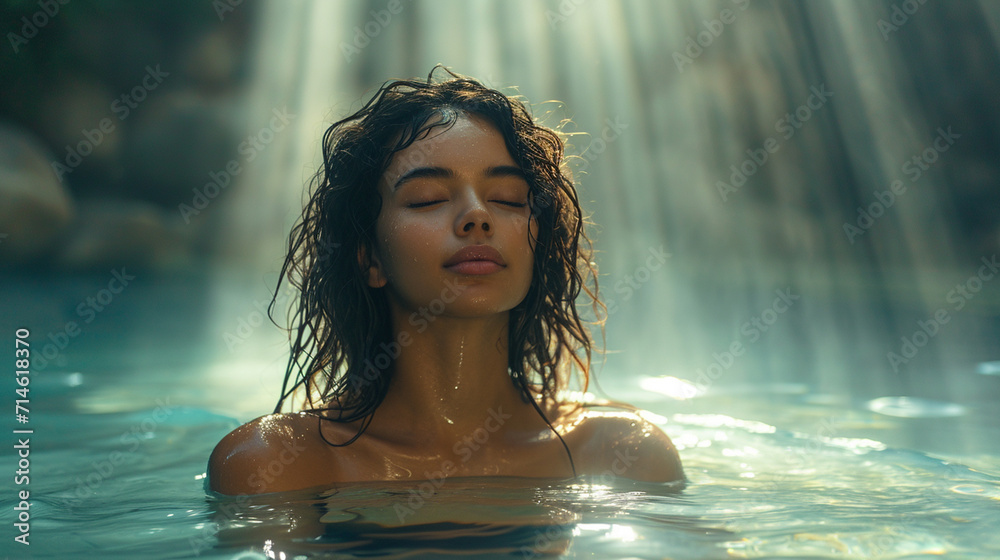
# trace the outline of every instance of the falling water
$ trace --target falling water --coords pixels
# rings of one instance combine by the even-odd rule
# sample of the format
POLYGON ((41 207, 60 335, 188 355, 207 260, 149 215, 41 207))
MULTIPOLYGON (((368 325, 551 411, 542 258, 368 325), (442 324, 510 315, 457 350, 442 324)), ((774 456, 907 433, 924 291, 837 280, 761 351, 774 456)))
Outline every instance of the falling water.
POLYGON ((582 207, 593 218, 602 292, 609 306, 607 360, 597 378, 617 396, 644 376, 673 376, 696 384, 703 373, 723 371, 711 388, 803 384, 818 394, 845 394, 867 399, 904 395, 944 400, 973 398, 984 389, 975 364, 1000 359, 996 343, 1000 282, 988 283, 959 310, 948 298, 952 288, 976 275, 981 260, 1000 251, 997 97, 1000 5, 989 2, 782 2, 762 0, 586 2, 403 1, 397 14, 387 12, 388 2, 267 2, 260 17, 255 111, 262 115, 285 104, 294 115, 295 134, 285 135, 266 153, 232 207, 229 219, 240 245, 271 269, 280 257, 284 237, 301 206, 302 187, 319 163, 319 140, 326 126, 357 109, 387 79, 425 76, 438 61, 508 93, 523 93, 550 127, 569 117, 571 142, 582 207), (905 364, 889 357, 941 310, 949 317, 905 364), (742 355, 728 354, 738 342, 742 355))

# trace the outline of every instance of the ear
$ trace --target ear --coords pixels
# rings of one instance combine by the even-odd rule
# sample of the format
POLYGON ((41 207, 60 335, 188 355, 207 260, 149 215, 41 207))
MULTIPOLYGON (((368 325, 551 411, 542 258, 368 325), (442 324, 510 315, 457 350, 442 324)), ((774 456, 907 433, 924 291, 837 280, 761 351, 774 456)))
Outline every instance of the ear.
POLYGON ((367 284, 373 288, 380 288, 386 285, 388 282, 383 270, 379 259, 377 255, 372 255, 371 259, 368 258, 366 246, 361 245, 358 250, 358 260, 359 268, 363 270, 367 267, 367 284))

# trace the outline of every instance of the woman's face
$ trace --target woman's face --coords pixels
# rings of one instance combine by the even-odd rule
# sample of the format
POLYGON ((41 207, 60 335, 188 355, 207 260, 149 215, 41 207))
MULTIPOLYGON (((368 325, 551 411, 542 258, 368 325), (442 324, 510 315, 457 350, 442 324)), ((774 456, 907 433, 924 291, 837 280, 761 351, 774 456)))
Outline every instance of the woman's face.
POLYGON ((528 207, 528 182, 506 148, 503 137, 488 120, 477 116, 460 114, 453 126, 436 128, 424 133, 407 148, 396 153, 377 185, 383 202, 376 228, 378 245, 369 277, 369 286, 387 288, 390 299, 407 311, 426 314, 427 310, 456 317, 472 317, 505 312, 519 304, 527 294, 532 278, 534 242, 529 241, 528 227, 533 240, 537 235, 537 224, 528 207), (487 245, 499 252, 504 265, 445 266, 458 250, 473 245, 487 245), (471 274, 476 268, 483 274, 471 274))

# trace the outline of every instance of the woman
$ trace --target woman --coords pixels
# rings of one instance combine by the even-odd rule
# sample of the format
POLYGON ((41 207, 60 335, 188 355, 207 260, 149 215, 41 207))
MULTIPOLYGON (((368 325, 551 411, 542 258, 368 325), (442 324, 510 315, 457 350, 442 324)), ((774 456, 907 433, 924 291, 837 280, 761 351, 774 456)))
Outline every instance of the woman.
POLYGON ((583 288, 598 311, 597 278, 574 186, 563 159, 564 143, 555 131, 536 125, 522 102, 450 71, 451 79, 433 84, 434 67, 426 81, 397 81, 382 87, 360 111, 330 127, 323 139, 324 162, 300 222, 293 229, 282 275, 302 292, 292 318, 295 335, 284 386, 275 412, 237 428, 219 443, 209 461, 209 488, 224 494, 252 494, 376 480, 443 480, 448 477, 501 476, 564 478, 589 474, 611 474, 637 480, 663 482, 683 479, 679 457, 668 436, 629 406, 601 410, 562 398, 575 363, 586 390, 593 341, 576 311, 576 298, 583 288), (282 405, 298 393, 305 400, 302 412, 281 415, 282 405), (593 292, 586 285, 581 270, 594 280, 593 292))

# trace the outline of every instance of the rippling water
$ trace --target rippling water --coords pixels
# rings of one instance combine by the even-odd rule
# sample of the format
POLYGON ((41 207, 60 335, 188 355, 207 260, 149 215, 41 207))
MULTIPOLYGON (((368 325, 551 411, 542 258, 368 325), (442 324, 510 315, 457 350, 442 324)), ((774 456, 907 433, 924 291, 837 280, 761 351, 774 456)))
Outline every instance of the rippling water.
MULTIPOLYGON (((689 482, 682 487, 591 476, 574 481, 513 478, 447 479, 439 486, 411 483, 362 484, 245 498, 208 496, 203 489, 206 455, 236 421, 204 410, 170 405, 169 398, 155 407, 127 412, 60 413, 54 408, 44 414, 48 425, 38 430, 31 457, 39 475, 32 481, 32 553, 34 558, 346 558, 369 557, 429 558, 452 557, 503 558, 557 557, 710 559, 715 558, 912 558, 943 555, 950 558, 996 558, 1000 551, 1000 461, 995 457, 971 458, 964 464, 862 438, 834 437, 821 427, 802 434, 720 414, 676 413, 659 419, 681 450, 689 482)), ((91 390, 85 377, 52 373, 41 388, 52 406, 91 390)), ((860 414, 856 411, 826 407, 827 416, 860 414)), ((13 507, 5 495, 4 511, 13 507)))

